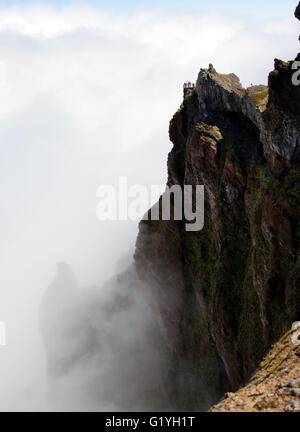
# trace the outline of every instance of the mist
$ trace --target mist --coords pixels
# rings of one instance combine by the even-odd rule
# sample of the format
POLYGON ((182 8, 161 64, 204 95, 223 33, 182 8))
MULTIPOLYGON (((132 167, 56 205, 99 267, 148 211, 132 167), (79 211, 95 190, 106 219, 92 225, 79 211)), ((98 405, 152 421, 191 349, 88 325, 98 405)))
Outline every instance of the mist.
POLYGON ((141 287, 135 272, 134 266, 130 266, 127 271, 112 279, 99 289, 95 287, 82 292, 72 271, 65 263, 58 264, 56 279, 44 295, 40 313, 40 326, 47 353, 47 370, 48 380, 47 401, 49 409, 55 410, 122 411, 172 410, 172 400, 167 390, 166 375, 168 371, 168 355, 158 321, 142 293, 141 287))
POLYGON ((213 63, 217 70, 224 73, 235 72, 245 85, 265 83, 275 57, 286 60, 294 57, 298 47, 295 36, 299 30, 291 13, 277 21, 257 21, 224 15, 217 11, 203 14, 160 10, 138 10, 124 14, 110 13, 87 3, 59 8, 42 5, 0 7, 0 163, 1 225, 0 320, 6 323, 7 346, 0 348, 0 411, 73 410, 171 410, 172 402, 164 392, 164 375, 168 368, 163 338, 157 319, 144 297, 132 265, 138 222, 99 222, 96 216, 97 198, 95 193, 101 184, 117 185, 119 176, 127 176, 129 184, 157 185, 166 183, 166 159, 171 147, 168 137, 168 122, 181 103, 183 82, 196 80, 199 69, 213 63))

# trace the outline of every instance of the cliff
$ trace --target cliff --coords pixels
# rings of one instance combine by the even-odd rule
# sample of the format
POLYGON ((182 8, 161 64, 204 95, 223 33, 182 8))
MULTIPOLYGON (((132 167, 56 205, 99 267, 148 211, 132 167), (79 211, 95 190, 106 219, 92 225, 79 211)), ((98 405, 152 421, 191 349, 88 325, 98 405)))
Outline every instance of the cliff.
MULTIPOLYGON (((299 165, 300 147, 300 87, 292 84, 293 62, 275 61, 274 71, 270 73, 268 87, 260 86, 244 89, 235 74, 221 75, 211 66, 200 71, 195 88, 186 92, 183 103, 170 122, 169 136, 174 146, 168 157, 168 185, 205 185, 205 227, 200 232, 185 232, 185 221, 141 221, 136 246, 135 260, 137 272, 160 319, 160 323, 172 363, 170 370, 170 386, 180 409, 206 409, 217 401, 227 391, 234 391, 247 382, 272 345, 277 342, 300 316, 300 169, 299 165)), ((295 14, 299 17, 299 5, 295 14)))
POLYGON ((300 1, 296 9, 295 13, 295 17, 300 20, 300 1))

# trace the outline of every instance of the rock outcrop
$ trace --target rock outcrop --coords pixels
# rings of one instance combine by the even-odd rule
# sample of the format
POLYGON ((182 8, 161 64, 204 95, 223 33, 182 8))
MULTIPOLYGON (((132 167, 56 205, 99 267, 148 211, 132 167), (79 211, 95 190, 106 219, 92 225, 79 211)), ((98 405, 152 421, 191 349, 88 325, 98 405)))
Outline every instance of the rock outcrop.
MULTIPOLYGON (((300 20, 300 1, 295 11, 295 17, 300 20)), ((300 36, 299 39, 300 41, 300 36)))
POLYGON ((205 120, 210 112, 229 112, 242 114, 252 122, 263 135, 264 130, 259 108, 258 110, 253 100, 242 86, 238 77, 234 74, 230 74, 226 75, 218 74, 214 68, 210 68, 208 69, 201 69, 197 80, 196 91, 198 97, 199 109, 199 120, 205 120))
POLYGON ((273 151, 284 158, 290 160, 299 156, 299 151, 300 139, 299 135, 300 123, 300 85, 293 85, 293 76, 296 72, 294 68, 295 61, 300 61, 300 53, 294 61, 286 62, 276 59, 275 62, 275 70, 269 74, 269 98, 268 115, 265 122, 266 126, 267 138, 270 146, 273 151))
POLYGON ((210 410, 212 412, 300 412, 300 340, 298 340, 300 333, 300 323, 298 322, 293 326, 292 330, 288 332, 282 337, 280 341, 273 346, 270 352, 261 363, 258 370, 251 379, 249 384, 235 393, 227 393, 221 402, 210 410))
POLYGON ((224 392, 236 390, 248 380, 270 348, 300 316, 300 168, 299 164, 300 132, 300 87, 292 83, 293 62, 285 63, 275 59, 275 70, 270 74, 268 87, 243 88, 235 75, 219 75, 212 66, 200 71, 195 89, 189 92, 170 123, 170 139, 174 145, 168 159, 168 185, 205 185, 205 228, 199 232, 185 232, 185 221, 142 221, 136 247, 135 260, 137 271, 147 290, 151 293, 153 305, 159 313, 172 363, 170 378, 177 390, 178 406, 182 409, 206 409, 218 400, 224 392))
POLYGON ((300 20, 300 1, 296 9, 295 13, 295 17, 300 20))

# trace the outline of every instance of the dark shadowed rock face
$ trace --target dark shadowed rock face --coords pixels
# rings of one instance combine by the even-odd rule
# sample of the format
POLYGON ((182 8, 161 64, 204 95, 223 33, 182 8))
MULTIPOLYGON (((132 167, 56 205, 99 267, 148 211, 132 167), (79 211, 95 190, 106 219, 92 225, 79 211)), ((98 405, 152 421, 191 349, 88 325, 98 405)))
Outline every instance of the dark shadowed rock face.
MULTIPOLYGON (((286 62, 275 59, 275 70, 269 74, 269 96, 268 111, 265 123, 267 139, 272 150, 284 158, 290 160, 299 156, 299 151, 300 139, 299 135, 300 125, 300 85, 293 85, 293 76, 296 72, 294 68, 294 61, 286 62)), ((300 61, 300 55, 299 53, 295 61, 300 61)))
MULTIPOLYGON (((280 108, 291 111, 298 116, 300 113, 300 86, 293 85, 292 78, 293 74, 295 74, 295 69, 293 69, 294 61, 286 62, 276 59, 275 62, 275 70, 269 74, 269 103, 276 105, 280 108)), ((300 54, 299 54, 295 61, 300 61, 300 54)))
MULTIPOLYGON (((300 20, 300 1, 295 11, 295 17, 300 20)), ((299 39, 300 41, 300 36, 299 39)))
POLYGON ((248 379, 272 344, 280 338, 300 316, 300 174, 299 157, 300 135, 300 88, 292 84, 292 62, 285 63, 276 59, 275 70, 270 74, 268 92, 265 86, 244 90, 236 76, 219 74, 211 67, 200 71, 195 90, 190 92, 170 123, 170 138, 174 145, 168 160, 168 185, 205 184, 205 228, 197 233, 185 232, 183 222, 163 221, 141 222, 135 257, 136 267, 140 278, 151 292, 155 292, 156 305, 174 364, 170 374, 178 390, 178 399, 182 408, 201 409, 218 399, 225 391, 236 389, 248 379))
POLYGON ((295 13, 295 17, 300 20, 300 1, 296 9, 295 13))

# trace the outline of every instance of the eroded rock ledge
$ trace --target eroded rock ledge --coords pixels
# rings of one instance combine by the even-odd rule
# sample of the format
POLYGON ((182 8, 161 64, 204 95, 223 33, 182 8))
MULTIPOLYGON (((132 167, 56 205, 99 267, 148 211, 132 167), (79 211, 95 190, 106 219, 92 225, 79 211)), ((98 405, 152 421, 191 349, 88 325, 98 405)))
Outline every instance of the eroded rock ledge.
POLYGON ((209 411, 214 412, 300 412, 300 341, 298 340, 300 328, 300 322, 293 329, 284 335, 278 343, 273 346, 270 352, 261 363, 257 371, 251 379, 249 384, 235 393, 227 393, 222 401, 209 411))
MULTIPOLYGON (((215 68, 201 69, 196 84, 196 93, 198 97, 199 109, 199 121, 207 119, 211 113, 225 112, 238 113, 246 117, 258 130, 260 142, 266 147, 270 147, 274 152, 285 159, 290 160, 298 157, 300 145, 300 86, 293 85, 292 77, 295 72, 293 68, 294 61, 286 62, 276 59, 274 71, 270 73, 268 91, 265 86, 254 86, 247 89, 243 88, 238 77, 233 74, 226 75, 217 73, 215 68)), ((300 61, 300 55, 295 60, 300 61)))
POLYGON ((260 132, 262 141, 264 138, 264 128, 261 113, 254 101, 249 95, 247 91, 243 88, 238 77, 234 74, 219 74, 212 66, 208 69, 201 69, 196 84, 196 91, 198 98, 200 119, 205 120, 210 112, 222 112, 226 111, 234 113, 241 113, 251 121, 257 128, 260 132))

